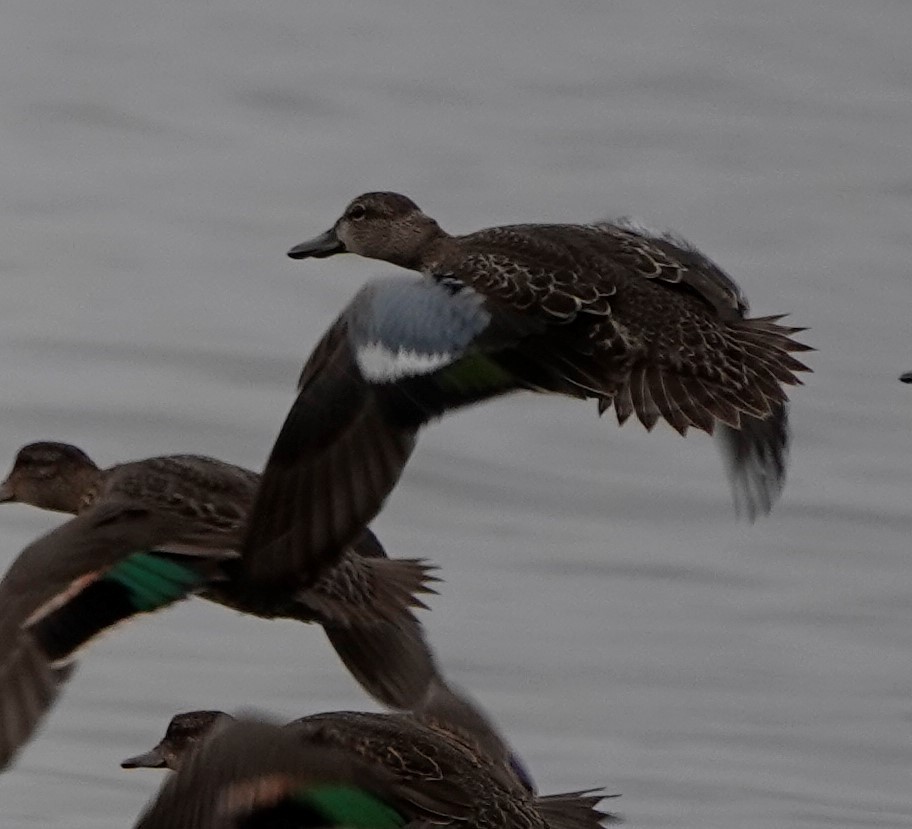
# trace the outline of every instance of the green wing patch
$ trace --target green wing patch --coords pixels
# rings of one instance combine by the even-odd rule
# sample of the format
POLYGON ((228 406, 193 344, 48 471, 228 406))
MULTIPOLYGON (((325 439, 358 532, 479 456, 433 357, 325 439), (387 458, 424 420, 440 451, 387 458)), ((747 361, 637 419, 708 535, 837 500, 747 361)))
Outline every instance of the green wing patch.
POLYGON ((192 567, 154 553, 134 553, 106 573, 103 579, 119 583, 128 590, 137 612, 147 612, 157 609, 185 596, 206 581, 206 576, 192 567))
POLYGON ((351 827, 351 829, 397 829, 405 824, 405 818, 394 809, 371 794, 360 789, 350 786, 317 786, 297 795, 295 799, 312 807, 325 817, 333 825, 351 827))
POLYGON ((509 388, 515 385, 515 379, 505 370, 487 357, 479 354, 465 357, 441 370, 438 375, 438 382, 441 386, 463 394, 467 394, 509 388))

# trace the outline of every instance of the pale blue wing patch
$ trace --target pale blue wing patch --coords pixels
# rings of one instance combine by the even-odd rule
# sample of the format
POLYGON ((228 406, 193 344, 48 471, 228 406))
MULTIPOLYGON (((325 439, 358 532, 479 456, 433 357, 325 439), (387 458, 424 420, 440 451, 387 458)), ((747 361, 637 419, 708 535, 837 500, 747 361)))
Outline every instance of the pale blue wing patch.
POLYGON ((492 316, 483 306, 483 298, 471 290, 450 291, 447 287, 428 281, 403 277, 377 280, 369 284, 356 296, 347 313, 349 335, 356 362, 365 379, 377 383, 388 383, 407 378, 431 374, 460 359, 476 337, 488 327, 492 316))

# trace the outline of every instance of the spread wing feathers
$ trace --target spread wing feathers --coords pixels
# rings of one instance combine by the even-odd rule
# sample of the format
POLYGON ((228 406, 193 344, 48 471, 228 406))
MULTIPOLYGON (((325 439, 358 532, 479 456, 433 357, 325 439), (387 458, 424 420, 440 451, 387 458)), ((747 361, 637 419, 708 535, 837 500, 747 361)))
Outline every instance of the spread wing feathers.
MULTIPOLYGON (((777 316, 736 321, 718 331, 721 336, 701 353, 692 353, 682 358, 645 358, 632 364, 628 378, 613 400, 618 421, 622 424, 634 413, 649 431, 661 417, 683 435, 691 426, 711 434, 717 420, 734 430, 740 429, 744 416, 762 421, 770 417, 786 400, 784 386, 801 384, 795 373, 809 370, 789 353, 811 350, 790 337, 800 329, 777 325, 777 316)), ((606 409, 609 401, 602 401, 600 411, 606 409)))
POLYGON ((367 625, 353 624, 344 626, 329 624, 323 624, 324 631, 341 660, 365 691, 388 707, 405 710, 414 709, 425 695, 432 681, 439 676, 433 653, 427 642, 421 624, 413 618, 404 616, 398 620, 367 625))
POLYGON ((716 427, 731 484, 737 512, 752 521, 760 514, 768 514, 784 487, 790 438, 785 387, 801 383, 796 373, 808 369, 789 353, 810 350, 790 338, 798 329, 778 325, 776 316, 739 321, 730 325, 730 341, 723 352, 714 356, 709 369, 700 374, 693 372, 695 363, 658 364, 640 363, 633 366, 627 381, 613 400, 603 399, 598 406, 602 412, 613 401, 618 421, 622 424, 634 413, 648 430, 661 418, 683 435, 690 426, 712 434, 716 427))
POLYGON ((297 398, 281 430, 263 475, 249 522, 245 548, 250 554, 250 576, 256 579, 284 578, 291 571, 311 585, 325 568, 332 565, 378 511, 397 482, 414 447, 419 427, 445 411, 514 389, 517 382, 482 352, 512 335, 509 322, 490 326, 491 316, 471 292, 452 292, 444 286, 407 278, 377 280, 364 287, 323 338, 302 372, 297 398))
POLYGON ((292 821, 278 825, 344 826, 354 829, 395 829, 407 822, 401 805, 405 802, 401 787, 387 770, 367 764, 349 752, 303 743, 292 730, 250 719, 237 721, 217 731, 183 762, 180 769, 168 779, 135 825, 139 829, 234 829, 259 816, 267 826, 269 816, 292 821))
POLYGON ((165 555, 143 552, 174 536, 172 524, 139 505, 106 504, 73 519, 35 541, 20 554, 0 584, 0 734, 0 764, 7 764, 18 749, 28 740, 55 699, 77 649, 98 634, 134 614, 153 610, 184 598, 220 575, 219 564, 229 552, 221 550, 198 551, 196 555, 165 555))
MULTIPOLYGON (((744 320, 749 304, 734 281, 702 253, 679 237, 650 230, 626 220, 588 225, 521 225, 488 229, 466 237, 456 263, 445 262, 459 279, 497 304, 549 320, 547 339, 552 355, 538 354, 540 363, 563 364, 567 382, 600 398, 603 411, 617 395, 622 421, 635 411, 648 428, 662 416, 680 431, 691 425, 707 429, 703 400, 718 408, 720 419, 732 421, 741 409, 762 418, 770 409, 763 399, 781 400, 780 383, 794 383, 793 372, 807 369, 787 352, 810 350, 789 337, 800 330, 776 325, 777 317, 744 320), (666 380, 669 369, 687 383, 686 395, 677 382, 666 380), (621 388, 616 379, 630 368, 629 388, 621 388)), ((535 337, 515 348, 533 353, 535 337)))
POLYGON ((620 821, 619 816, 597 809, 600 802, 606 799, 617 797, 617 795, 605 795, 602 789, 591 789, 536 797, 535 801, 539 811, 550 829, 597 829, 607 823, 615 823, 620 821))
MULTIPOLYGON (((746 513, 751 514, 750 502, 771 504, 783 484, 788 431, 782 386, 801 383, 793 373, 810 370, 788 353, 812 350, 790 338, 804 329, 779 325, 780 316, 744 320, 750 306, 742 290, 727 273, 686 240, 670 232, 653 230, 627 217, 610 222, 595 223, 594 228, 616 240, 633 260, 636 271, 642 276, 685 287, 712 306, 721 320, 732 326, 731 356, 720 354, 712 360, 718 369, 718 377, 688 377, 668 372, 664 367, 635 368, 628 387, 621 390, 614 402, 618 418, 622 423, 635 412, 648 429, 661 416, 683 435, 690 426, 712 433, 716 420, 722 423, 723 444, 729 460, 733 484, 743 492, 747 482, 765 477, 769 483, 744 501, 746 513)), ((603 411, 610 402, 606 400, 599 406, 603 411)))

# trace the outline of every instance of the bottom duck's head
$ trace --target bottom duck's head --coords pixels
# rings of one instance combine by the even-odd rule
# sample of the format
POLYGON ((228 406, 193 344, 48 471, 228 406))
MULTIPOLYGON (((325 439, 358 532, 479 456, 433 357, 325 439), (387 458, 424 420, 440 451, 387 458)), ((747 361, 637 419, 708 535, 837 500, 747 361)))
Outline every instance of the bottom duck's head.
POLYGON ((169 724, 164 737, 154 748, 147 752, 127 759, 121 762, 121 767, 126 769, 139 768, 167 768, 176 771, 187 754, 212 732, 216 725, 233 721, 233 717, 221 711, 209 710, 200 710, 175 715, 169 724))
POLYGON ((77 513, 86 491, 96 482, 99 470, 93 461, 81 450, 69 444, 45 441, 28 444, 19 450, 12 469, 7 477, 0 485, 0 502, 15 502, 28 504, 50 510, 72 513, 77 513))

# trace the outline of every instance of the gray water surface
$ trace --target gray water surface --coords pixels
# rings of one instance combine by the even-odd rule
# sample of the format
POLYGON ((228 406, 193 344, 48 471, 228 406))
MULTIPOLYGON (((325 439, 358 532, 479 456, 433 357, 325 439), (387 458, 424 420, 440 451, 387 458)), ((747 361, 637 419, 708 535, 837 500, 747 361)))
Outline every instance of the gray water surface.
MULTIPOLYGON (((548 791, 606 783, 631 827, 906 827, 912 822, 912 623, 909 486, 912 475, 912 391, 895 380, 912 365, 909 276, 912 193, 912 5, 904 1, 506 2, 137 2, 8 0, 0 29, 0 211, 0 456, 40 437, 75 441, 103 463, 188 450, 260 468, 289 405, 303 357, 350 296, 381 268, 361 259, 295 263, 283 257, 287 247, 328 226, 351 197, 370 188, 406 191, 453 233, 516 221, 576 221, 629 212, 686 234, 735 276, 759 313, 789 312, 820 352, 809 356, 816 373, 794 394, 794 461, 785 497, 771 517, 752 526, 735 523, 717 452, 709 439, 615 425, 577 402, 520 396, 457 415, 427 431, 404 478, 375 527, 391 553, 437 561, 446 581, 425 620, 447 670, 489 707, 548 791)), ((0 781, 0 826, 105 829, 129 825, 162 778, 154 772, 121 772, 117 762, 155 743, 172 713, 193 707, 256 707, 288 718, 329 708, 370 708, 315 628, 246 619, 198 600, 128 626, 94 645, 43 730, 0 781)), ((61 517, 9 505, 0 511, 1 566, 61 517)))

